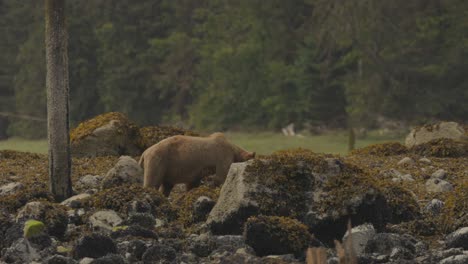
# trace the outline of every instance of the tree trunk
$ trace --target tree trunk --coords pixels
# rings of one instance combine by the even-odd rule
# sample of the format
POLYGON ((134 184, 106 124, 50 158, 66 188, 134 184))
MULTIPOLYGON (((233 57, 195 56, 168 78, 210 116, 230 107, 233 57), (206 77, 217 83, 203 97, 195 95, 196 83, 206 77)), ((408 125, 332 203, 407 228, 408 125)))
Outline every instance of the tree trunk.
POLYGON ((72 189, 70 176, 71 168, 69 133, 69 83, 68 68, 67 45, 67 33, 65 25, 65 0, 45 0, 45 33, 46 55, 46 62, 47 74, 46 78, 47 96, 47 111, 49 154, 49 182, 50 190, 56 200, 60 201, 69 197, 72 195, 72 189))

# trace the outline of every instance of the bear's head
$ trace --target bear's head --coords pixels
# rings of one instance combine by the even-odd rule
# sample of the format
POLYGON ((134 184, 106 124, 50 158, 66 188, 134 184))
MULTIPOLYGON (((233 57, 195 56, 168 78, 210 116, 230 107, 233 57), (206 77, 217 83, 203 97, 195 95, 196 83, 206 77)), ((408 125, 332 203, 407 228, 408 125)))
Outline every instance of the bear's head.
POLYGON ((256 154, 255 152, 251 152, 242 150, 242 151, 239 152, 237 156, 236 154, 235 161, 233 162, 244 162, 255 158, 256 154))

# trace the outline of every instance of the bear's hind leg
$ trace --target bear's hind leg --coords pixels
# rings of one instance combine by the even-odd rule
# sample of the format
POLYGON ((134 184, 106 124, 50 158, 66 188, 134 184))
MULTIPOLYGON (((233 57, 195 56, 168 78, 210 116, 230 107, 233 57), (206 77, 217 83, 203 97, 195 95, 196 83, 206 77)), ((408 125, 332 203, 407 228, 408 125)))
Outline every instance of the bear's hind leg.
POLYGON ((170 183, 164 182, 161 187, 160 190, 163 194, 164 196, 168 197, 174 186, 175 185, 170 183))
POLYGON ((189 183, 186 183, 186 191, 189 191, 195 188, 200 186, 201 182, 201 177, 196 177, 198 178, 193 181, 189 183))

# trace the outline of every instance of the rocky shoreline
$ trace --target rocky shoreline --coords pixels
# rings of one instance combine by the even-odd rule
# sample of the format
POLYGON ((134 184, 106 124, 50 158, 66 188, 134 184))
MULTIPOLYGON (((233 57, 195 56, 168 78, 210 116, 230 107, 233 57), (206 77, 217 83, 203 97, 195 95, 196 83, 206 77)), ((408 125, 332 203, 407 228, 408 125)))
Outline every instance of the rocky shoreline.
POLYGON ((465 143, 449 139, 438 139, 409 148, 398 143, 376 145, 357 150, 344 157, 326 154, 319 154, 303 149, 281 151, 246 162, 233 164, 223 186, 215 186, 210 177, 206 177, 201 186, 188 192, 178 185, 168 199, 156 190, 141 187, 142 171, 136 161, 138 156, 123 156, 73 157, 72 179, 75 195, 61 203, 54 202, 47 190, 47 157, 43 155, 0 150, 0 263, 263 263, 305 263, 307 248, 324 248, 326 263, 345 263, 335 241, 340 241, 347 256, 356 259, 357 263, 429 263, 457 264, 468 263, 468 150, 465 143))

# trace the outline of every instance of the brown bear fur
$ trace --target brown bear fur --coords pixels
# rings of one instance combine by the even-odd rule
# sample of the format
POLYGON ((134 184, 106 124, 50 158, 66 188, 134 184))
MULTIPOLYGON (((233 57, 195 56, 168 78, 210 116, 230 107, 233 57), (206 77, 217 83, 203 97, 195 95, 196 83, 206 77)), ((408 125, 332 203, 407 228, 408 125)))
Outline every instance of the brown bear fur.
POLYGON ((215 133, 207 137, 177 136, 170 137, 161 141, 145 150, 140 159, 139 164, 144 168, 144 187, 150 187, 160 188, 164 195, 168 196, 175 184, 185 183, 188 190, 198 186, 203 175, 202 170, 209 168, 216 168, 215 182, 219 185, 223 183, 229 170, 230 166, 233 162, 243 162, 255 157, 255 152, 249 152, 228 142, 223 133, 215 133))

